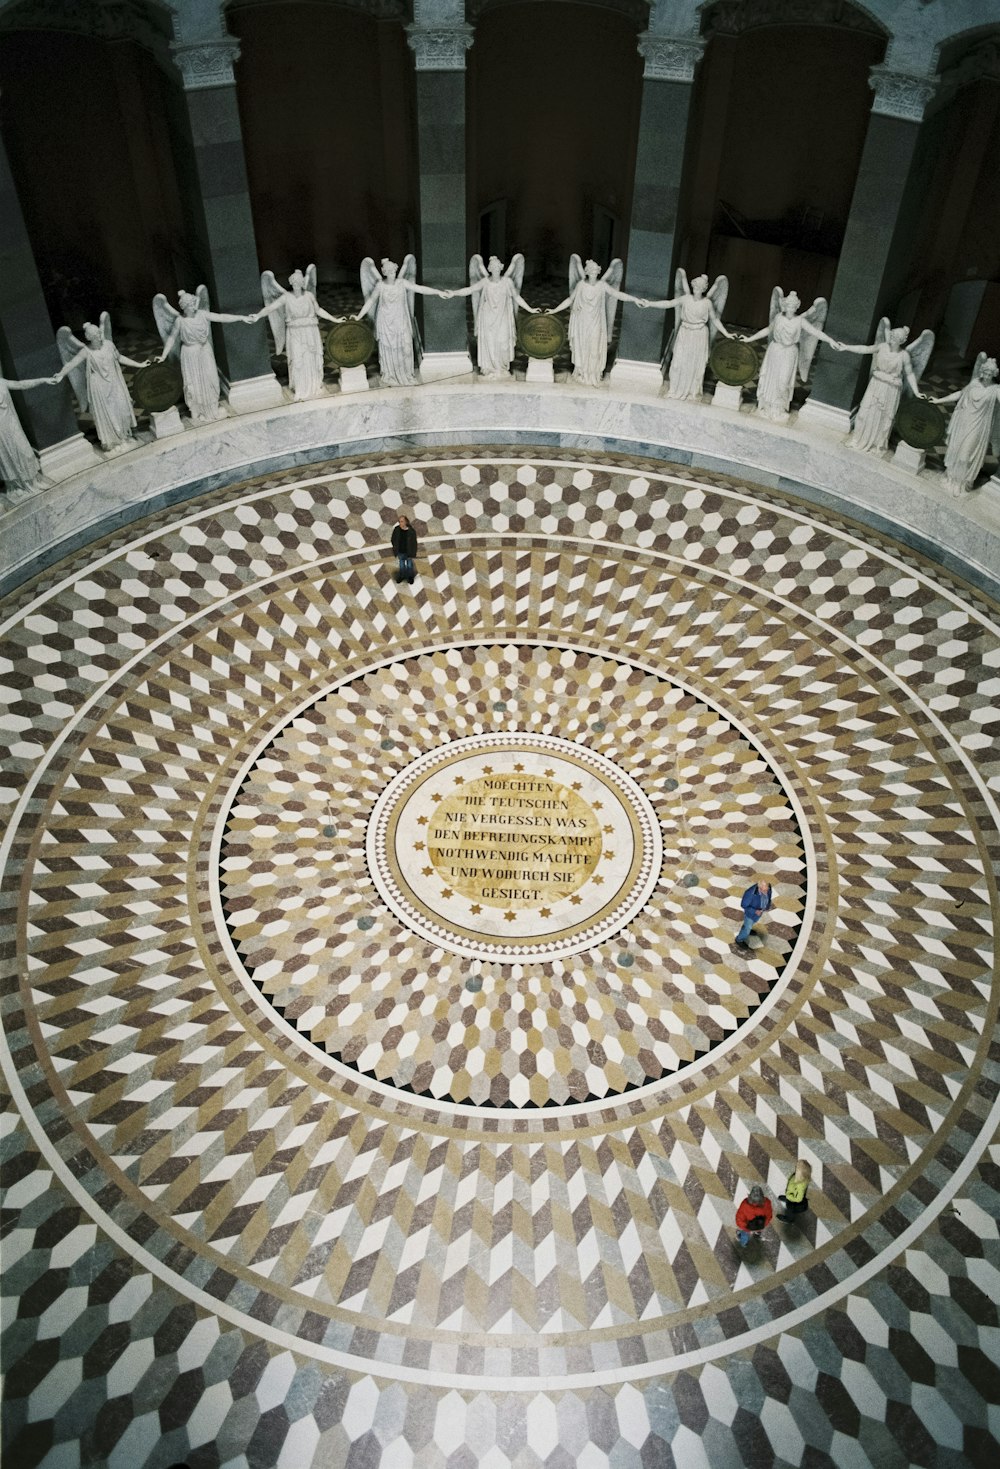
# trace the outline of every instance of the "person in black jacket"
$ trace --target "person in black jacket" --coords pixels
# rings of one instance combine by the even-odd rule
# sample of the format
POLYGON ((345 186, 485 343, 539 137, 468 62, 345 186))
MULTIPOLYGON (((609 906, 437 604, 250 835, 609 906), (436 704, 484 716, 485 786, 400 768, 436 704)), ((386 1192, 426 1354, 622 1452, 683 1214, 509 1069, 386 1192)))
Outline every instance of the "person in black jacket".
POLYGON ((414 560, 417 548, 417 540, 416 533, 405 514, 400 514, 398 524, 393 528, 391 540, 392 549, 398 560, 399 570, 395 579, 397 583, 405 581, 412 584, 415 577, 415 569, 414 560))

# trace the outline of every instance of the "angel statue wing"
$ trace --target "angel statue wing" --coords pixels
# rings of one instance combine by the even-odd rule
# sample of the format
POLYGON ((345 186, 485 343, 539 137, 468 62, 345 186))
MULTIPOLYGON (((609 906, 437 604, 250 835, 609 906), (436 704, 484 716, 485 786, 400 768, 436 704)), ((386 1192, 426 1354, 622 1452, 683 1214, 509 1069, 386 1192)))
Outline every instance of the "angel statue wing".
POLYGON ((200 310, 210 311, 210 304, 208 288, 206 284, 200 284, 194 293, 199 305, 200 310))
POLYGON ((516 253, 512 257, 504 274, 512 282, 515 292, 520 295, 522 290, 525 268, 524 254, 516 253))
MULTIPOLYGON (((624 272, 623 261, 619 258, 615 258, 610 263, 601 280, 614 290, 620 290, 624 272)), ((613 333, 615 316, 618 302, 610 290, 605 293, 605 310, 609 345, 613 333)))
POLYGON ((579 254, 575 253, 571 255, 569 265, 569 293, 571 296, 577 286, 584 278, 584 270, 582 260, 579 254))
MULTIPOLYGON (((482 256, 477 253, 472 256, 469 262, 469 268, 468 272, 470 285, 475 286, 481 281, 487 278, 488 274, 482 256)), ((474 334, 478 339, 479 329, 479 316, 483 293, 479 291, 474 293, 472 297, 473 304, 474 334)))
MULTIPOLYGON (((422 341, 416 318, 415 306, 416 300, 416 293, 408 290, 405 294, 414 346, 414 360, 418 365, 422 355, 422 341)), ((415 256, 411 252, 404 257, 399 272, 400 279, 415 283, 417 271, 415 256)))
MULTIPOLYGON (((707 295, 719 320, 722 319, 729 291, 729 282, 727 276, 719 275, 708 291, 707 295)), ((710 319, 709 324, 709 332, 710 344, 714 344, 717 331, 714 321, 710 319)))
MULTIPOLYGON (((152 306, 153 314, 161 341, 166 344, 180 314, 171 304, 163 293, 158 293, 153 299, 152 306)), ((175 358, 179 355, 180 347, 179 339, 175 341, 170 354, 171 358, 175 358)))
MULTIPOLYGON (((360 278, 363 300, 367 301, 382 280, 381 274, 372 257, 364 257, 360 267, 360 278)), ((369 314, 372 327, 376 326, 377 308, 377 301, 369 314)))
MULTIPOLYGON (((85 344, 75 337, 71 329, 66 325, 57 330, 56 340, 60 358, 65 366, 84 349, 85 344)), ((86 370, 85 364, 80 362, 67 373, 81 412, 87 412, 89 405, 86 370)))
POLYGON ((768 340, 770 341, 775 319, 782 310, 785 297, 781 287, 776 285, 772 291, 770 299, 769 312, 769 336, 768 340))
POLYGON ((99 320, 102 335, 106 341, 113 342, 112 330, 110 316, 109 312, 106 310, 101 313, 99 320))
POLYGON ((875 341, 875 345, 882 345, 888 341, 891 328, 890 319, 884 315, 879 321, 876 330, 875 341))
MULTIPOLYGON (((272 271, 264 271, 261 276, 261 291, 265 306, 269 307, 288 293, 279 284, 272 271)), ((282 354, 285 350, 286 326, 284 311, 279 311, 268 317, 277 353, 282 354)))
MULTIPOLYGON (((798 369, 800 378, 803 382, 807 380, 818 344, 818 339, 808 331, 800 331, 798 346, 798 369)), ((811 307, 802 315, 818 330, 823 330, 828 310, 828 301, 821 297, 816 299, 811 307)))
MULTIPOLYGON (((925 329, 907 349, 909 355, 914 377, 918 383, 924 372, 934 347, 935 335, 930 329, 925 329)), ((903 392, 907 394, 910 390, 904 375, 903 392)))
POLYGON ((305 279, 305 289, 315 297, 317 289, 317 268, 315 263, 310 263, 307 267, 304 273, 305 279))

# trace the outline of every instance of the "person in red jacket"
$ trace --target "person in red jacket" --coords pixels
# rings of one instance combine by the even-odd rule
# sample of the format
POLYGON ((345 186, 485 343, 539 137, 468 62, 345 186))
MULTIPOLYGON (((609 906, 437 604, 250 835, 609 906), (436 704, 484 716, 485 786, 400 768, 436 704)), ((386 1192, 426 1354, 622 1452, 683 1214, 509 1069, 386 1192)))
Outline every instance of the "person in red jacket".
POLYGON ((740 1246, 746 1246, 754 1235, 759 1236, 771 1222, 773 1214, 772 1205, 760 1185, 756 1184, 751 1187, 748 1195, 739 1206, 736 1213, 737 1239, 740 1246))

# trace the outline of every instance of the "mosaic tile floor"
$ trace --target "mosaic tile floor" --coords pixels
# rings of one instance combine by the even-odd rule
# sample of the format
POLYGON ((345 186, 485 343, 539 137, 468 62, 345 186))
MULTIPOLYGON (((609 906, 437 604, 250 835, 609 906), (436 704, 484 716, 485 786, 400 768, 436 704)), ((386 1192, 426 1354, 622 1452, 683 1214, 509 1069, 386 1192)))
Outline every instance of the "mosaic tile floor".
POLYGON ((995 943, 1000 638, 988 602, 915 556, 782 496, 708 474, 595 455, 467 452, 287 471, 195 500, 91 546, 10 599, 0 652, 4 710, 4 917, 17 941, 4 949, 4 1449, 13 1465, 398 1469, 656 1469, 694 1465, 979 1465, 1000 1443, 1000 1268, 995 943), (591 947, 554 957, 472 959, 404 922, 373 882, 364 840, 379 794, 427 751, 518 734, 569 741, 634 782, 658 820, 663 862, 643 908, 591 947), (815 1173, 805 1224, 773 1227, 744 1255, 733 1243, 734 1205, 756 1181, 776 1197, 799 1156, 815 1173), (749 953, 733 948, 741 891, 763 867, 779 898, 749 953), (397 585, 385 541, 401 505, 421 534, 416 586, 397 585))

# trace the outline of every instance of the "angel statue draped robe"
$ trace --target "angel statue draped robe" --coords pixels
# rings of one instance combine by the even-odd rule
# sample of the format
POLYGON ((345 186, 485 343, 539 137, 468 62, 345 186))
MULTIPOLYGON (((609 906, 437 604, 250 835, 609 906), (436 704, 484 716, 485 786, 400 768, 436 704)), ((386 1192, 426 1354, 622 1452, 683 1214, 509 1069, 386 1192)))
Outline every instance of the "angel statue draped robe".
POLYGON ((889 319, 884 317, 879 322, 874 343, 870 345, 839 344, 839 350, 873 357, 872 372, 857 412, 853 430, 849 441, 852 447, 869 452, 880 452, 886 449, 904 388, 919 396, 918 382, 933 349, 934 334, 926 329, 907 350, 905 344, 909 335, 909 327, 891 328, 889 319))
POLYGON ((944 460, 946 481, 955 495, 972 489, 990 446, 1000 456, 1000 387, 997 383, 998 363, 981 351, 977 357, 969 383, 961 391, 933 400, 939 403, 957 403, 948 426, 944 460))
POLYGON ((251 321, 268 316, 278 353, 285 352, 288 368, 289 385, 297 402, 322 396, 323 390, 323 346, 318 323, 320 317, 333 323, 341 319, 331 315, 320 306, 316 298, 317 273, 315 264, 310 264, 305 272, 295 270, 289 278, 290 291, 280 286, 273 272, 265 270, 261 277, 261 288, 265 306, 251 321))
POLYGON ((789 414, 797 371, 803 382, 807 379, 818 342, 822 340, 832 345, 832 340, 822 330, 827 314, 827 300, 818 297, 807 311, 799 314, 800 297, 794 292, 785 293, 777 286, 772 290, 769 325, 745 340, 752 342, 766 336, 768 341, 757 385, 757 411, 761 416, 782 423, 789 414))
POLYGON ((41 476, 38 458, 28 440, 15 410, 10 389, 25 390, 48 384, 53 380, 46 378, 23 380, 5 380, 0 377, 0 477, 12 499, 30 492, 36 485, 41 476))
POLYGON ((69 376, 81 410, 90 410, 102 449, 112 453, 120 452, 131 446, 136 419, 121 369, 121 363, 137 368, 146 365, 128 358, 118 352, 112 339, 109 314, 105 311, 101 315, 99 327, 91 323, 84 323, 85 343, 78 340, 67 326, 57 332, 57 346, 64 363, 58 379, 69 376))
POLYGON ((623 262, 616 258, 611 263, 602 278, 596 261, 588 260, 584 266, 579 255, 574 253, 571 257, 569 271, 570 294, 559 305, 552 308, 553 313, 570 306, 568 335, 574 368, 574 380, 586 385, 600 385, 605 369, 608 349, 612 334, 617 301, 636 301, 618 289, 623 275, 623 262))
POLYGON ((370 315, 375 329, 378 350, 380 379, 383 386, 409 386, 415 383, 415 359, 419 359, 420 339, 414 312, 414 293, 444 297, 454 294, 416 283, 416 258, 408 253, 400 269, 392 260, 383 259, 381 273, 371 257, 365 257, 360 270, 364 304, 356 319, 370 315))
POLYGON ((244 323, 245 316, 210 311, 207 286, 201 284, 193 294, 185 291, 179 293, 180 311, 176 310, 162 293, 154 297, 152 305, 159 334, 164 345, 160 361, 179 354, 185 402, 194 422, 211 422, 225 415, 220 403, 220 382, 212 338, 211 322, 244 323))
POLYGON ((673 307, 675 311, 675 328, 664 359, 665 364, 669 360, 668 397, 675 400, 700 399, 703 393, 704 377, 712 344, 718 331, 731 336, 720 320, 728 294, 728 279, 724 276, 717 277, 710 290, 707 276, 701 275, 689 284, 685 271, 678 268, 675 278, 675 298, 646 304, 662 308, 673 307))
POLYGON ((501 379, 509 376, 516 343, 516 306, 533 311, 520 295, 524 272, 524 257, 520 253, 513 256, 505 273, 498 257, 491 257, 488 270, 480 254, 471 257, 469 268, 470 286, 462 290, 451 292, 453 296, 473 295, 475 332, 477 344, 477 365, 482 376, 491 379, 501 379))

